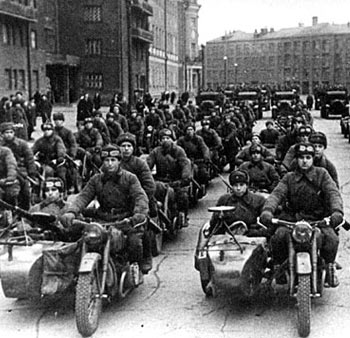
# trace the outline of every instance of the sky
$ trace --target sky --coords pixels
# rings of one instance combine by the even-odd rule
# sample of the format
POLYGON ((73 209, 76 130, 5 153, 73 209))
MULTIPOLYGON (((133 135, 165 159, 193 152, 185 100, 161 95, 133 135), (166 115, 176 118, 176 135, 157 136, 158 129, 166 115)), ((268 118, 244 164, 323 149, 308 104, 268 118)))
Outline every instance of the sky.
POLYGON ((300 22, 307 26, 311 26, 313 16, 317 16, 319 23, 327 22, 337 24, 345 24, 350 22, 350 0, 197 0, 201 7, 199 13, 199 44, 204 44, 209 41, 224 35, 230 31, 239 30, 249 33, 253 33, 256 28, 259 32, 261 28, 273 28, 277 30, 284 28, 297 27, 300 22))

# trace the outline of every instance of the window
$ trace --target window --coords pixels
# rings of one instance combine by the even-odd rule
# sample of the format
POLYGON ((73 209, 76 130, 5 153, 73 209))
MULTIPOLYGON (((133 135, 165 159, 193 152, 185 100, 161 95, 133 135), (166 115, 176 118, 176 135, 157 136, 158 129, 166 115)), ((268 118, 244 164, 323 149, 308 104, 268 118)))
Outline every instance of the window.
POLYGON ((98 39, 88 39, 86 40, 85 49, 85 54, 88 55, 101 55, 102 53, 102 40, 98 39))
POLYGON ((102 89, 103 85, 103 75, 101 74, 93 74, 89 73, 91 74, 86 74, 86 78, 85 76, 86 81, 85 84, 87 88, 94 89, 102 89))
POLYGON ((85 6, 84 9, 84 22, 100 22, 102 21, 102 17, 101 14, 102 10, 101 6, 85 6))
POLYGON ((18 89, 18 80, 17 71, 15 68, 13 71, 13 87, 14 89, 18 89))
POLYGON ((22 69, 21 68, 18 72, 19 77, 18 82, 19 80, 18 85, 18 89, 20 89, 24 90, 26 86, 25 85, 25 71, 22 69))
POLYGON ((5 69, 5 79, 7 86, 6 84, 6 89, 11 90, 12 88, 12 73, 11 69, 5 69))
POLYGON ((20 45, 22 47, 24 47, 25 43, 24 42, 24 38, 23 27, 19 26, 18 28, 18 32, 20 45))
POLYGON ((2 40, 4 44, 10 44, 11 42, 11 30, 9 25, 7 24, 2 24, 2 40))
POLYGON ((37 35, 36 31, 32 30, 30 34, 31 48, 33 49, 37 49, 37 35))
POLYGON ((39 90, 39 71, 37 70, 33 70, 33 79, 32 79, 34 83, 34 88, 35 90, 39 90))

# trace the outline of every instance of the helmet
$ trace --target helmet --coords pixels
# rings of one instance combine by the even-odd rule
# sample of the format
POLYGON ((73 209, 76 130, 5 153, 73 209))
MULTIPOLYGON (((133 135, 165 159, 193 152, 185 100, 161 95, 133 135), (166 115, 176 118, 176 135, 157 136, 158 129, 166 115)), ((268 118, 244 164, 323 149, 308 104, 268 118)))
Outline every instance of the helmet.
POLYGON ((162 129, 159 133, 159 137, 161 140, 163 136, 167 136, 171 138, 173 140, 174 140, 174 136, 171 130, 166 128, 162 129))
POLYGON ((111 118, 115 119, 113 118, 115 118, 115 114, 112 112, 108 112, 106 115, 106 119, 111 118))
POLYGON ((0 127, 0 131, 3 132, 5 132, 7 130, 13 130, 13 131, 15 130, 14 125, 14 123, 12 122, 4 122, 2 123, 1 123, 0 127))
POLYGON ((64 114, 61 112, 55 112, 53 115, 53 120, 59 120, 64 121, 65 119, 64 114))
POLYGON ((260 153, 260 155, 262 151, 262 147, 258 144, 252 144, 249 149, 249 152, 250 154, 255 153, 260 153))
POLYGON ((246 171, 237 169, 237 170, 232 171, 229 177, 229 181, 230 185, 234 185, 236 183, 244 183, 249 184, 249 175, 246 171))
POLYGON ((93 123, 93 118, 89 117, 86 117, 84 120, 84 124, 91 123, 93 123))
POLYGON ((136 147, 136 139, 135 135, 132 134, 128 132, 123 134, 122 134, 118 137, 117 141, 117 145, 120 146, 123 144, 121 143, 127 142, 131 143, 134 148, 136 147))
POLYGON ((320 144, 327 148, 327 139, 326 135, 322 132, 316 132, 312 134, 311 135, 309 138, 309 142, 313 144, 320 144))

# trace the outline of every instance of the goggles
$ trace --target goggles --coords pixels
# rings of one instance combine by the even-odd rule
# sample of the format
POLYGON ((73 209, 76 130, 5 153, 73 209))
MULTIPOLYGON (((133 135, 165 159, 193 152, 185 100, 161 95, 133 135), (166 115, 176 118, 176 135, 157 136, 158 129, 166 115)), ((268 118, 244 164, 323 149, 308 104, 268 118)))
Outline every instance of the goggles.
POLYGON ((296 123, 304 123, 304 120, 302 119, 296 119, 296 123))
POLYGON ((309 136, 312 132, 311 128, 300 128, 299 131, 299 135, 302 136, 309 136))
POLYGON ((45 127, 44 126, 43 131, 47 131, 52 130, 54 129, 51 127, 45 127))
POLYGON ((314 154, 315 150, 313 146, 309 145, 305 146, 307 145, 299 145, 298 152, 299 153, 301 153, 314 154))
POLYGON ((257 150, 255 150, 250 153, 252 154, 261 154, 261 151, 257 150))
POLYGON ((101 152, 101 158, 114 157, 119 159, 120 157, 120 151, 118 150, 113 150, 109 151, 103 150, 101 152))
POLYGON ((63 187, 61 182, 59 181, 47 181, 49 182, 45 182, 45 190, 57 188, 55 189, 62 189, 63 187))

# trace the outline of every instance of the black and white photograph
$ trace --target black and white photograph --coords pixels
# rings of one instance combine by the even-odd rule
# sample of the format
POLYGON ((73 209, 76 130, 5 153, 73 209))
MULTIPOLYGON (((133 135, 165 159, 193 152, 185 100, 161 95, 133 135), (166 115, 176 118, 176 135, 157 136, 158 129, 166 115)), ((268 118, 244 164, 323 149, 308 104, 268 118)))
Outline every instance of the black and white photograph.
POLYGON ((350 1, 344 0, 0 0, 0 336, 8 338, 276 338, 348 338, 350 334, 350 1))

